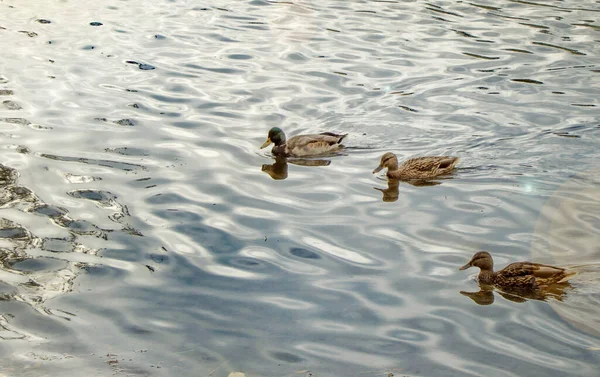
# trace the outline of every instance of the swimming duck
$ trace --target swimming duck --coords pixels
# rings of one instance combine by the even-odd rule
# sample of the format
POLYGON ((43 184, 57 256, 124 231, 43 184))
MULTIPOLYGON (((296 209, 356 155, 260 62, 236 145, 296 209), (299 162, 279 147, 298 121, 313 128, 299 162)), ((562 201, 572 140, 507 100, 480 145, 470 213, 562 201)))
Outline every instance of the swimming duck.
POLYGON ((274 127, 269 130, 267 139, 260 149, 264 148, 273 143, 272 153, 276 156, 297 157, 301 157, 320 156, 329 154, 333 154, 342 150, 345 147, 339 143, 348 135, 346 134, 337 134, 329 132, 325 132, 320 134, 316 134, 300 135, 294 136, 287 140, 284 132, 279 127, 274 127))
POLYGON ((406 181, 415 180, 424 180, 434 178, 443 175, 451 173, 460 159, 458 157, 446 156, 428 156, 415 158, 407 160, 399 166, 397 158, 395 154, 389 152, 384 154, 381 158, 379 166, 372 173, 376 173, 384 168, 388 169, 386 174, 388 178, 406 181))
POLYGON ((548 289, 555 285, 568 284, 567 280, 576 274, 563 268, 543 264, 528 262, 518 262, 510 264, 501 270, 494 272, 492 255, 485 251, 480 251, 475 254, 470 261, 458 270, 463 270, 473 267, 479 267, 480 271, 478 278, 478 282, 483 285, 487 285, 496 286, 505 290, 513 290, 534 291, 548 289))

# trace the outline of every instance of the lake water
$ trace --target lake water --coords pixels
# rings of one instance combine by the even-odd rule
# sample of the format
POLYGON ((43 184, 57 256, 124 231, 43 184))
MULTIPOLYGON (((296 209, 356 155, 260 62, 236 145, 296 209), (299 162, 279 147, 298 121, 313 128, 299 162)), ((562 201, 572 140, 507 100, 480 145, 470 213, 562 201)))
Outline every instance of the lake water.
POLYGON ((262 1, 27 1, 5 0, 0 2, 0 365, 1 376, 226 376, 235 371, 249 376, 553 376, 599 376, 600 366, 600 1, 508 1, 262 1), (498 267, 523 259, 578 268, 573 289, 564 300, 514 302, 502 296, 479 294, 474 270, 457 271, 475 251, 490 250, 498 267), (346 153, 314 166, 277 162, 260 146, 272 126, 282 127, 288 135, 325 131, 348 133, 346 153), (428 187, 389 183, 371 172, 388 150, 402 159, 434 153, 461 156, 460 170, 453 177, 428 187))

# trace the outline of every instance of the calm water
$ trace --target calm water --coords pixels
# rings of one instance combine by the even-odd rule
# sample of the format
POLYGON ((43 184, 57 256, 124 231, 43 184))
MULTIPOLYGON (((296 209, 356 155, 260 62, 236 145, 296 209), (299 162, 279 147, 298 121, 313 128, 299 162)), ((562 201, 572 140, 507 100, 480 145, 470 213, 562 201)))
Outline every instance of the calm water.
POLYGON ((600 1, 278 1, 23 1, 0 1, 0 267, 0 372, 1 376, 227 376, 236 370, 250 376, 536 376, 598 376, 600 361, 600 28, 600 1), (526 258, 580 269, 574 289, 565 300, 513 302, 503 297, 461 294, 478 291, 473 270, 457 271, 479 249, 491 250, 499 267, 526 258), (313 166, 275 163, 268 151, 258 149, 272 126, 279 126, 289 134, 330 131, 348 133, 348 153, 313 166), (452 154, 462 157, 460 172, 436 186, 391 185, 371 172, 387 150, 403 158, 427 154, 452 154))

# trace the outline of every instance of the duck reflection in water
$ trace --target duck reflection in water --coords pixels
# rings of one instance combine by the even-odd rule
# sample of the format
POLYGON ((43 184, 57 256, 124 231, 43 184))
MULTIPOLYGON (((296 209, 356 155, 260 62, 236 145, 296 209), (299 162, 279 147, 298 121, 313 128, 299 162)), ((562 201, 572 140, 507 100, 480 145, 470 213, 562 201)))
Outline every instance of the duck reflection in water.
MULTIPOLYGON (((507 300, 518 303, 522 303, 531 300, 546 301, 551 298, 562 302, 567 296, 567 291, 573 287, 568 282, 559 287, 553 287, 553 289, 549 291, 547 290, 535 292, 527 291, 519 291, 519 290, 507 292, 496 290, 496 293, 500 295, 507 300)), ((478 292, 459 291, 460 294, 469 298, 479 305, 490 305, 494 303, 495 299, 493 286, 482 286, 478 292)))
POLYGON ((562 301, 568 290, 572 288, 568 280, 575 275, 575 272, 562 268, 543 264, 528 262, 515 262, 494 273, 492 256, 487 251, 480 251, 475 254, 468 263, 461 267, 460 271, 473 267, 479 267, 480 269, 477 279, 481 289, 479 292, 469 292, 461 291, 460 293, 470 298, 480 305, 488 305, 494 302, 493 289, 497 288, 499 293, 505 298, 514 302, 523 302, 529 299, 546 301, 549 297, 562 301))
POLYGON ((261 170, 269 175, 272 179, 277 180, 282 180, 288 178, 288 163, 296 165, 305 166, 326 166, 330 165, 331 161, 330 160, 316 159, 300 159, 296 158, 276 157, 275 159, 275 163, 271 164, 263 164, 261 170))
POLYGON ((383 195, 382 200, 385 202, 394 202, 398 200, 399 194, 399 185, 400 181, 396 180, 389 180, 387 189, 380 188, 376 187, 372 187, 376 190, 380 191, 383 195))
MULTIPOLYGON (((372 187, 376 190, 383 193, 382 201, 387 202, 394 202, 398 200, 399 196, 399 185, 402 181, 395 179, 389 179, 387 182, 388 185, 387 189, 375 187, 372 187)), ((406 182, 416 187, 433 186, 439 185, 442 183, 439 181, 417 180, 407 181, 406 182)))

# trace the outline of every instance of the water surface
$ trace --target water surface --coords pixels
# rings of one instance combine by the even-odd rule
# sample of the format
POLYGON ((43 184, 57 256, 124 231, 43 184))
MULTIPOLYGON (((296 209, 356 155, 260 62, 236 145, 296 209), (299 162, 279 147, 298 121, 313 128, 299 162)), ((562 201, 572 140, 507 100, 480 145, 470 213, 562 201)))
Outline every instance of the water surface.
POLYGON ((4 52, 0 64, 0 373, 9 376, 227 376, 235 370, 250 376, 534 376, 597 376, 600 363, 600 267, 600 148, 600 3, 596 1, 259 1, 160 1, 86 1, 5 1, 0 4, 0 38, 4 52), (528 259, 578 268, 580 274, 566 300, 512 302, 497 294, 477 302, 459 292, 478 292, 473 270, 457 271, 479 249, 491 250, 497 266, 528 259), (281 163, 259 148, 273 125, 293 134, 330 131, 349 134, 347 154, 316 163, 281 163), (403 158, 431 154, 450 154, 462 157, 459 173, 438 185, 418 186, 391 183, 371 173, 387 150, 403 158))

